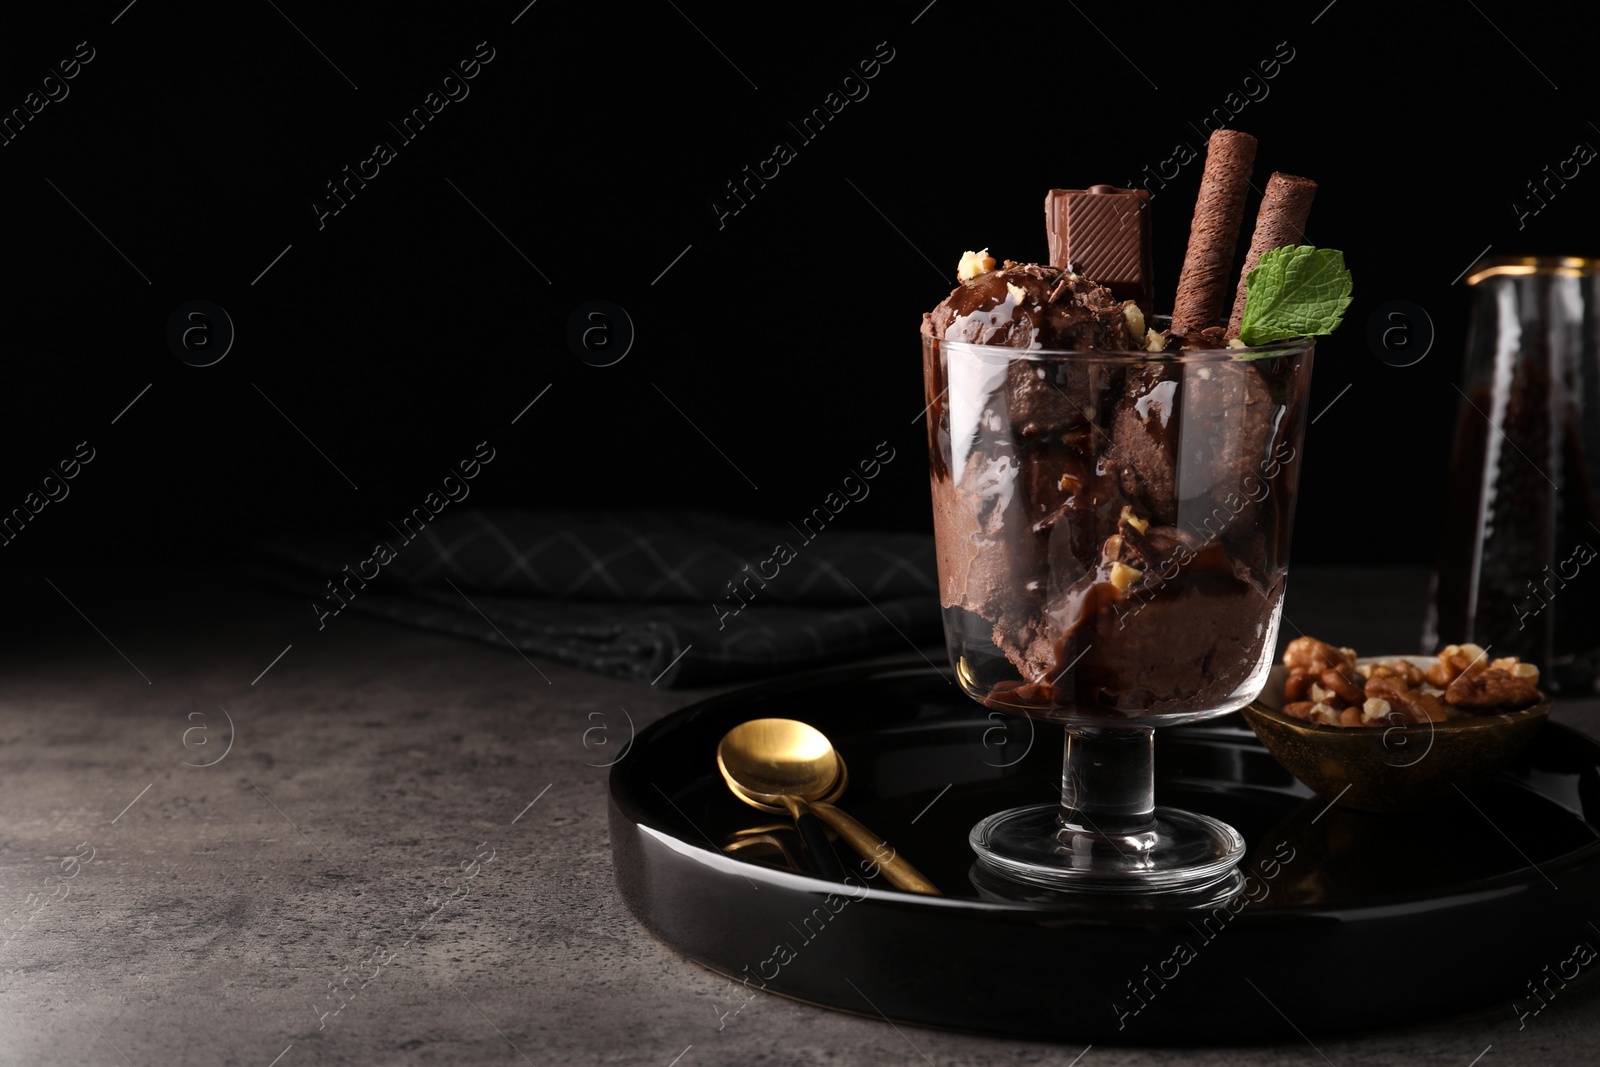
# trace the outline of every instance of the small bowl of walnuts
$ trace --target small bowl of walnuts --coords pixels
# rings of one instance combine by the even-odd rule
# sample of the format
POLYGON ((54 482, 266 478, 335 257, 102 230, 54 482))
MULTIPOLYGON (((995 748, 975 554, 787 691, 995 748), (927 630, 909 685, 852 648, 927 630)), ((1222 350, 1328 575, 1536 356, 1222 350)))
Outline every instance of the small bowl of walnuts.
POLYGON ((1310 637, 1299 637, 1286 647, 1282 666, 1275 667, 1260 698, 1243 710, 1243 716, 1269 751, 1301 782, 1342 807, 1374 812, 1413 812, 1455 801, 1459 791, 1488 780, 1522 750, 1548 717, 1552 702, 1538 688, 1539 668, 1510 657, 1490 660, 1485 650, 1473 644, 1449 645, 1436 656, 1358 657, 1354 649, 1337 647, 1310 637))

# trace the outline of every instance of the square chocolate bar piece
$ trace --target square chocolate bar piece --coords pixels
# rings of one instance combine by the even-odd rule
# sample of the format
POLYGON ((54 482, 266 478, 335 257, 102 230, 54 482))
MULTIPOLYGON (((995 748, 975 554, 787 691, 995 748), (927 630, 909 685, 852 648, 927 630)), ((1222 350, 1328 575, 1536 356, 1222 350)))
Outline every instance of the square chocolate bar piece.
POLYGON ((1071 270, 1111 290, 1119 300, 1135 299, 1148 320, 1153 311, 1153 281, 1149 200, 1148 190, 1097 185, 1085 190, 1050 190, 1045 201, 1050 264, 1071 270))

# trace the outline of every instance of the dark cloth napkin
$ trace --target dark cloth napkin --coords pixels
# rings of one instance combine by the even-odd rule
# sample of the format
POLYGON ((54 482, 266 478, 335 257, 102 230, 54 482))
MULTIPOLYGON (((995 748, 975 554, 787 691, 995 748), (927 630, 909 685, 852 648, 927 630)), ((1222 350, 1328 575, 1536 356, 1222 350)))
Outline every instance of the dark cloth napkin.
POLYGON ((928 535, 791 525, 702 512, 585 512, 470 509, 440 516, 421 530, 396 531, 384 540, 394 558, 380 564, 373 540, 269 542, 261 547, 275 562, 270 577, 311 598, 310 621, 318 627, 339 625, 337 614, 352 608, 410 625, 444 631, 661 687, 698 686, 817 666, 936 641, 941 629, 932 538, 928 535))

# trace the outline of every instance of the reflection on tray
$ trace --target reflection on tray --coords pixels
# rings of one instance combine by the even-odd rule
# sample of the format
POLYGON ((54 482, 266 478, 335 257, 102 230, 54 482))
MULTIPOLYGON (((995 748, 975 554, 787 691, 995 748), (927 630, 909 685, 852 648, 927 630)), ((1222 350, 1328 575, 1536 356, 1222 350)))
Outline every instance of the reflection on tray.
POLYGON ((798 873, 811 873, 801 858, 802 851, 800 838, 793 825, 785 823, 772 823, 740 830, 732 833, 721 847, 725 853, 749 861, 798 873))
POLYGON ((1525 869, 1571 852, 1597 840, 1595 829, 1576 816, 1568 816, 1541 796, 1499 779, 1461 797, 1451 807, 1412 815, 1372 814, 1329 805, 1323 798, 1309 799, 1288 813, 1260 841, 1292 840, 1303 856, 1283 881, 1281 905, 1348 905, 1366 900, 1435 894, 1457 887, 1480 886, 1489 878, 1525 869), (1502 829, 1516 833, 1515 843, 1503 834, 1502 829))

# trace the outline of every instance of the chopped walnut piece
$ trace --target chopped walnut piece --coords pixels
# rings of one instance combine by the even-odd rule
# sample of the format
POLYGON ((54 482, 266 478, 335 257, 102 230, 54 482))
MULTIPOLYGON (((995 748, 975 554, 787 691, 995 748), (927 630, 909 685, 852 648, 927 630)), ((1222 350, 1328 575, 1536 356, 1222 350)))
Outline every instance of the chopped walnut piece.
POLYGON ((1540 676, 1539 669, 1534 665, 1521 662, 1517 657, 1505 657, 1496 659, 1490 663, 1490 668, 1506 670, 1516 678, 1525 679, 1536 685, 1540 676))
POLYGON ((1368 697, 1387 701, 1400 718, 1407 722, 1445 721, 1452 717, 1451 710, 1436 697, 1405 686, 1401 679, 1390 677, 1374 677, 1367 682, 1366 692, 1368 697))
POLYGON ((1344 651, 1328 644, 1309 637, 1302 636, 1290 642, 1283 653, 1283 664, 1291 669, 1311 670, 1319 674, 1323 671, 1341 666, 1354 667, 1354 655, 1346 657, 1344 651))
POLYGON ((1118 561, 1113 563, 1109 578, 1110 584, 1120 592, 1125 592, 1140 580, 1145 572, 1137 568, 1131 567, 1118 561))
POLYGON ((994 270, 995 266, 995 261, 986 248, 978 252, 966 251, 959 261, 957 275, 959 281, 966 281, 994 270))
POLYGON ((1428 669, 1426 673, 1427 681, 1437 686, 1447 687, 1464 673, 1480 671, 1488 669, 1485 650, 1476 644, 1449 645, 1438 653, 1439 662, 1428 669))
POLYGON ((1323 671, 1320 678, 1323 687, 1331 691, 1347 704, 1360 705, 1365 699, 1363 688, 1366 680, 1351 668, 1335 668, 1323 671))
POLYGON ((1123 309, 1124 316, 1130 338, 1139 338, 1144 337, 1147 329, 1145 320, 1142 312, 1135 301, 1130 300, 1124 302, 1123 309))
POLYGON ((1408 660, 1396 658, 1368 665, 1367 678, 1379 676, 1400 678, 1408 687, 1417 687, 1425 684, 1426 678, 1424 670, 1408 660))
POLYGON ((1539 692, 1531 680, 1518 677, 1507 669, 1491 667, 1480 671, 1462 674, 1450 684, 1445 693, 1445 701, 1454 706, 1472 708, 1488 708, 1501 707, 1512 709, 1530 706, 1539 701, 1539 692))
POLYGON ((1311 712, 1314 706, 1313 702, 1303 700, 1286 704, 1282 709, 1285 714, 1295 718, 1310 721, 1312 717, 1311 712))
POLYGON ((1312 707, 1310 712, 1309 721, 1323 725, 1336 726, 1340 724, 1341 709, 1334 708, 1327 703, 1317 702, 1312 707))

